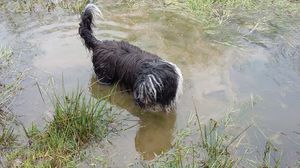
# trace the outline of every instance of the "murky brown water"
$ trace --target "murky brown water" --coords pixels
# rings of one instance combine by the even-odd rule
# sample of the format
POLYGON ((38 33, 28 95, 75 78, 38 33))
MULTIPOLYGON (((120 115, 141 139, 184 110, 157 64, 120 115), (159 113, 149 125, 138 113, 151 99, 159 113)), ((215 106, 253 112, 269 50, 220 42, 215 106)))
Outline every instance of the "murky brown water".
MULTIPOLYGON (((283 151, 285 164, 293 165, 299 157, 300 144, 300 44, 299 20, 291 23, 289 31, 278 30, 271 33, 264 31, 254 31, 250 36, 260 42, 255 43, 244 40, 238 42, 243 48, 222 45, 206 36, 198 23, 170 12, 153 9, 132 9, 109 4, 104 7, 105 21, 97 20, 95 31, 96 36, 101 39, 107 39, 126 40, 146 50, 157 54, 166 59, 175 63, 181 68, 184 78, 184 93, 178 105, 176 112, 167 114, 163 113, 148 113, 143 111, 134 104, 132 96, 125 92, 116 91, 110 102, 114 110, 122 111, 122 115, 127 117, 126 125, 133 127, 111 138, 112 145, 107 145, 104 153, 115 166, 127 165, 142 157, 147 160, 152 159, 155 155, 168 150, 172 144, 176 130, 184 128, 191 114, 195 109, 193 101, 195 102, 200 118, 204 122, 211 118, 218 120, 223 117, 229 108, 250 99, 251 94, 259 96, 263 99, 252 109, 240 115, 240 121, 233 123, 242 128, 249 123, 255 123, 256 127, 250 130, 248 134, 249 143, 253 146, 254 153, 262 152, 265 139, 264 135, 271 138, 283 151)), ((46 89, 51 76, 59 85, 63 75, 65 86, 69 91, 76 88, 78 84, 83 87, 94 97, 100 97, 109 93, 112 87, 99 85, 95 81, 89 54, 84 47, 78 34, 79 16, 58 10, 51 13, 15 14, 0 11, 0 45, 12 46, 16 54, 21 56, 20 70, 28 69, 29 77, 24 81, 22 93, 14 100, 13 111, 26 126, 30 126, 32 122, 44 125, 46 119, 52 114, 49 106, 44 103, 39 93, 36 83, 46 89)), ((242 25, 238 25, 241 34, 246 34, 250 30, 242 25)))

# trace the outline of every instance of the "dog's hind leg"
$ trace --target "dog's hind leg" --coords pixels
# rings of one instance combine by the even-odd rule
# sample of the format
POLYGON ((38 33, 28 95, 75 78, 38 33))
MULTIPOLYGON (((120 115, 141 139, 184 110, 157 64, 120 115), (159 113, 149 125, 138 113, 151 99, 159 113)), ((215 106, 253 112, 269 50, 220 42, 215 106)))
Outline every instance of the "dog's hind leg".
POLYGON ((113 69, 108 69, 110 68, 106 66, 108 65, 101 64, 96 68, 94 69, 97 76, 98 82, 105 85, 109 85, 113 83, 114 82, 114 78, 113 80, 114 73, 113 69), (110 70, 112 71, 109 71, 110 70))
POLYGON ((100 84, 106 85, 110 85, 114 82, 112 80, 106 77, 99 77, 97 74, 97 79, 100 84))
MULTIPOLYGON (((109 76, 102 72, 103 73, 96 73, 97 77, 99 83, 105 85, 111 85, 113 83, 113 79, 109 76)), ((104 71, 105 73, 105 70, 104 71)))

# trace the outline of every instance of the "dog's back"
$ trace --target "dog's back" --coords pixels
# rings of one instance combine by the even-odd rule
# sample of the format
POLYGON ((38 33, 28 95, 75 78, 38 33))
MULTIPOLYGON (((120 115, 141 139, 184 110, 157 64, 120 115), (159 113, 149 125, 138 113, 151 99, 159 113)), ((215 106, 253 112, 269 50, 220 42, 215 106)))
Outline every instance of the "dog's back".
POLYGON ((100 82, 110 84, 119 81, 128 89, 132 89, 134 82, 137 78, 137 74, 140 70, 143 62, 147 62, 147 60, 160 60, 160 58, 154 55, 141 50, 137 47, 123 41, 99 41, 97 46, 93 50, 93 56, 92 60, 94 67, 96 73, 100 82))
POLYGON ((182 85, 182 77, 181 72, 177 66, 169 62, 163 60, 159 57, 143 50, 124 41, 99 41, 93 36, 91 27, 93 18, 93 11, 98 10, 98 8, 93 5, 88 5, 82 15, 82 20, 80 24, 79 33, 84 40, 88 49, 93 51, 93 56, 92 61, 94 66, 94 70, 100 82, 104 84, 111 84, 115 82, 118 82, 126 88, 133 91, 136 102, 142 107, 151 107, 157 105, 157 104, 164 108, 174 105, 181 91, 182 85))

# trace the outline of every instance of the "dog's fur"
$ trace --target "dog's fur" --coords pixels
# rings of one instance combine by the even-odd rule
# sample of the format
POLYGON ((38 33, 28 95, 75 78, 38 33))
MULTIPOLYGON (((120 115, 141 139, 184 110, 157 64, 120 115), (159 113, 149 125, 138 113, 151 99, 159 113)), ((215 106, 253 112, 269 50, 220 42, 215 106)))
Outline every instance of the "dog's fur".
POLYGON ((102 15, 100 10, 94 4, 88 4, 81 16, 81 21, 79 29, 79 34, 83 39, 86 47, 93 52, 92 61, 94 66, 94 70, 100 83, 105 84, 110 84, 118 82, 127 89, 133 91, 135 102, 141 107, 153 107, 158 105, 164 109, 174 107, 175 103, 182 92, 182 75, 180 69, 174 64, 166 61, 155 55, 142 50, 139 48, 123 41, 112 41, 104 40, 106 41, 97 40, 93 33, 91 27, 93 24, 93 14, 97 13, 102 15))

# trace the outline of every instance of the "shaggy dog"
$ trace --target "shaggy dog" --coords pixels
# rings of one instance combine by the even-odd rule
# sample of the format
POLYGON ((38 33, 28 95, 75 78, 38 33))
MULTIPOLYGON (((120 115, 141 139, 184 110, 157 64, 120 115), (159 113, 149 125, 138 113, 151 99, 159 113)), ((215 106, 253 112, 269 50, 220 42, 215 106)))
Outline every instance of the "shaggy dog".
POLYGON ((95 72, 100 83, 109 85, 117 82, 127 89, 133 91, 134 99, 139 106, 143 108, 148 108, 157 107, 157 105, 163 109, 173 108, 179 96, 182 92, 182 75, 180 69, 174 64, 166 61, 155 55, 142 50, 139 48, 123 41, 119 41, 97 40, 93 33, 91 27, 93 24, 93 14, 99 14, 102 16, 101 12, 94 4, 88 4, 81 16, 81 21, 79 29, 79 34, 83 39, 86 47, 93 52, 92 60, 95 72))

